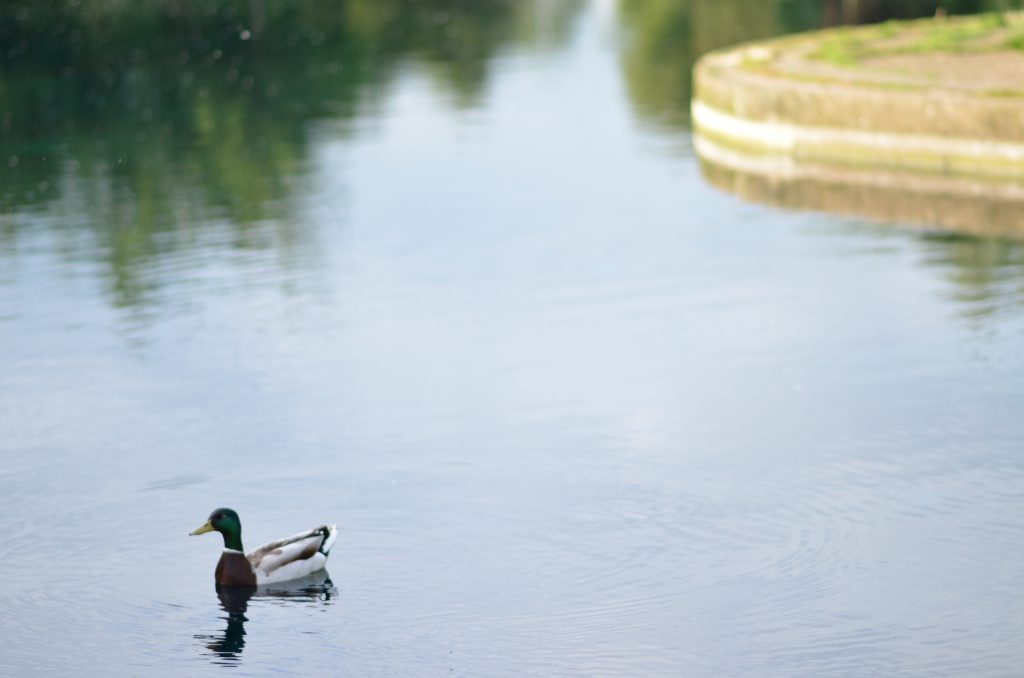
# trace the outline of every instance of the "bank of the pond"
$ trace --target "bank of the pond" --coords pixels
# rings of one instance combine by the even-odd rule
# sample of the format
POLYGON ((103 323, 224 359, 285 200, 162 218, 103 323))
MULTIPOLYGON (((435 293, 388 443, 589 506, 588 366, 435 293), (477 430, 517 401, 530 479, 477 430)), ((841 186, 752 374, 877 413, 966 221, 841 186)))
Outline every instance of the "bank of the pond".
POLYGON ((784 154, 802 160, 993 177, 1024 177, 1024 12, 941 18, 821 31, 746 45, 705 55, 695 67, 692 111, 694 131, 708 141, 746 153, 784 154))

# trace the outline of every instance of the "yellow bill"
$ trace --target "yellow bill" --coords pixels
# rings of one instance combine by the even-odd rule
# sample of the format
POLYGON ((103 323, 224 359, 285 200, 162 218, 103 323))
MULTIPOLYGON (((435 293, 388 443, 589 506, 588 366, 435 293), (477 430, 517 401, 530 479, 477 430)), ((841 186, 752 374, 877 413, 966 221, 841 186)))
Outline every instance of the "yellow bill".
POLYGON ((211 520, 207 520, 203 525, 191 532, 190 531, 190 536, 198 535, 209 532, 214 530, 211 520))

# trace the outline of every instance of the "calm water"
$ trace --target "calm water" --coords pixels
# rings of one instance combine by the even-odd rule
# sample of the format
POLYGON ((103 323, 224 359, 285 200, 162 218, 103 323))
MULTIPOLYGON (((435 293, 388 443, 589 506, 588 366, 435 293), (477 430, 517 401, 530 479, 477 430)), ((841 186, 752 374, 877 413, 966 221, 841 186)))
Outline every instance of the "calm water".
MULTIPOLYGON (((47 22, 36 40, 68 37, 69 58, 8 50, 0 134, 0 532, 7 542, 0 564, 0 674, 265 675, 286 672, 330 675, 1015 676, 1024 662, 1024 422, 1024 242, 956 235, 744 203, 705 184, 686 130, 686 68, 699 51, 745 36, 728 17, 747 11, 744 3, 420 3, 415 12, 381 2, 349 2, 342 21, 318 16, 314 4, 275 14, 161 18, 163 30, 188 42, 152 38, 147 5, 121 23, 85 13, 47 22), (328 520, 341 526, 328 576, 246 600, 218 600, 211 575, 221 547, 215 538, 185 536, 220 504, 240 511, 249 548, 328 520), (114 55, 98 48, 110 38, 128 45, 114 55)), ((799 3, 766 3, 746 34, 769 34, 825 21, 799 3)))

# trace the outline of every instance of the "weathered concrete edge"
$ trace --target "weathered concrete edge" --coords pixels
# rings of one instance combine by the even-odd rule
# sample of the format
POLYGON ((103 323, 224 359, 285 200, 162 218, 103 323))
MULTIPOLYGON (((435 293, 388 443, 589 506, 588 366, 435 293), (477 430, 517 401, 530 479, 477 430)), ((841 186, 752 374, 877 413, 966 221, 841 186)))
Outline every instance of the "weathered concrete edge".
POLYGON ((763 65, 771 63, 772 56, 827 36, 827 31, 749 44, 703 56, 694 67, 693 125, 704 135, 749 151, 792 154, 802 158, 860 164, 873 164, 961 174, 1023 177, 1024 173, 1024 101, 942 89, 894 89, 866 86, 853 82, 818 82, 775 74, 763 65))
POLYGON ((1020 143, 914 134, 877 132, 845 128, 809 127, 782 121, 753 121, 715 109, 695 99, 690 110, 694 132, 728 146, 735 147, 750 153, 782 153, 798 159, 913 169, 920 171, 999 177, 1024 177, 1024 144, 1020 143))

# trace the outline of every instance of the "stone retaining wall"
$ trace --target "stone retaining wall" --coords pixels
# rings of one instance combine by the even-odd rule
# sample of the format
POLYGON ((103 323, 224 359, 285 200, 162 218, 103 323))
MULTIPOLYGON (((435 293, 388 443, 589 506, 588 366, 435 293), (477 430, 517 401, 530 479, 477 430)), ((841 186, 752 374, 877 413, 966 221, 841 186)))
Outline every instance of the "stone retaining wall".
POLYGON ((958 90, 927 82, 895 85, 858 77, 856 66, 845 70, 849 77, 828 79, 811 67, 802 72, 790 57, 784 70, 775 65, 793 53, 808 53, 817 41, 828 38, 829 30, 739 47, 706 55, 695 65, 692 116, 695 132, 718 143, 751 152, 782 153, 808 160, 902 168, 963 175, 1024 177, 1024 96, 958 90))

